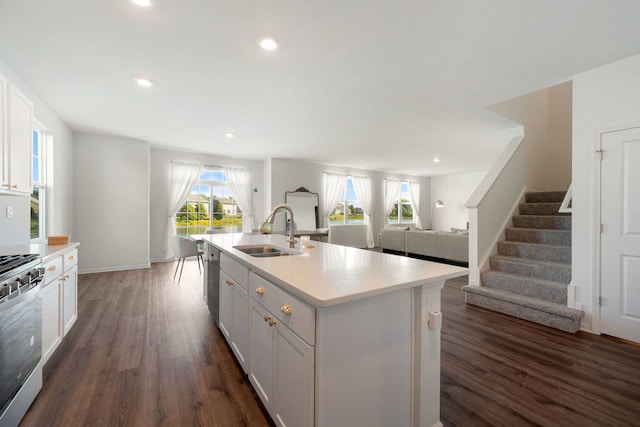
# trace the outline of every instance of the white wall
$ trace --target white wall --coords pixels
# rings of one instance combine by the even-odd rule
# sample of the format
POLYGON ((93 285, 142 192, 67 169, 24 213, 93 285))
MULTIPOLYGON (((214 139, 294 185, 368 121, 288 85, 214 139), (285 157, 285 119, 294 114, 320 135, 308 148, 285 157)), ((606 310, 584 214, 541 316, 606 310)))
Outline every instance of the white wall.
MULTIPOLYGON (((34 103, 34 117, 46 127, 53 137, 53 145, 47 153, 53 163, 53 173, 49 179, 46 198, 47 208, 46 235, 68 234, 75 241, 73 210, 73 136, 69 127, 41 100, 39 96, 12 71, 9 66, 0 60, 0 73, 4 76, 34 103)), ((25 197, 19 201, 13 196, 0 195, 0 210, 4 213, 7 205, 15 206, 16 211, 13 220, 0 219, 0 244, 11 244, 28 242, 30 233, 29 228, 30 219, 29 206, 29 198, 25 197)))
POLYGON ((523 131, 526 136, 523 148, 529 161, 521 167, 521 173, 525 175, 525 181, 528 185, 528 189, 540 191, 567 190, 571 182, 572 106, 572 82, 568 82, 522 96, 490 107, 491 110, 523 126, 523 131))
POLYGON ((149 145, 145 142, 124 138, 100 135, 78 133, 74 135, 75 155, 75 162, 76 234, 82 245, 79 267, 80 272, 94 272, 149 267, 149 145))
POLYGON ((583 330, 595 327, 594 332, 598 332, 597 319, 593 319, 593 314, 597 313, 593 296, 594 288, 597 284, 593 266, 599 262, 594 255, 596 247, 599 243, 596 220, 596 202, 597 190, 595 177, 599 166, 595 151, 600 132, 630 126, 640 126, 640 54, 632 57, 574 76, 573 83, 573 164, 572 263, 572 284, 578 287, 577 301, 582 302, 585 318, 582 323, 583 330))
MULTIPOLYGON (((438 230, 450 230, 451 228, 466 229, 469 218, 469 210, 465 205, 486 174, 486 171, 469 173, 431 177, 431 199, 433 202, 429 208, 429 215, 434 212, 434 220, 433 229, 438 230), (436 200, 443 200, 444 206, 440 208, 433 209, 433 205, 436 200)), ((428 228, 428 222, 423 224, 424 228, 428 228)))
POLYGON ((30 235, 30 196, 17 196, 0 194, 0 245, 25 245, 29 243, 30 235), (6 213, 7 206, 13 208, 14 213, 13 218, 7 218, 6 213))
MULTIPOLYGON (((271 203, 266 207, 264 217, 269 213, 272 207, 284 201, 286 191, 292 191, 300 187, 306 187, 309 191, 319 193, 319 210, 321 217, 325 198, 324 179, 323 171, 365 176, 370 176, 372 188, 373 222, 372 229, 375 241, 378 232, 384 225, 383 198, 384 178, 396 178, 402 180, 420 181, 421 185, 420 215, 423 225, 427 224, 429 219, 430 191, 430 178, 388 173, 315 163, 284 159, 271 159, 271 175, 270 179, 271 195, 271 203)), ((279 230, 284 229, 285 222, 284 215, 275 222, 279 230)), ((324 227, 322 216, 320 220, 321 227, 324 227)))
POLYGON ((252 173, 252 188, 259 190, 252 193, 252 208, 254 215, 253 228, 257 228, 262 220, 264 208, 263 163, 259 161, 244 160, 212 155, 189 152, 183 152, 163 149, 152 147, 150 151, 150 177, 151 181, 150 192, 150 255, 153 262, 166 260, 170 258, 163 248, 166 231, 168 211, 170 179, 170 162, 173 161, 223 167, 233 167, 250 169, 252 173))

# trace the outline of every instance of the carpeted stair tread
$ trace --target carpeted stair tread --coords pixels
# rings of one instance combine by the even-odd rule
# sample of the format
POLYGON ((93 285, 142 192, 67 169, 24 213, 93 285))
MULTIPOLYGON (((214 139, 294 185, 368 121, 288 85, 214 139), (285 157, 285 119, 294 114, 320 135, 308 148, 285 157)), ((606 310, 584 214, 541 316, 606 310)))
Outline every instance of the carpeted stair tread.
POLYGON ((571 264, 544 261, 532 260, 526 258, 498 255, 490 256, 490 266, 491 270, 531 277, 559 282, 569 284, 571 279, 571 264))
POLYGON ((482 285, 489 288, 498 289, 559 304, 566 304, 567 298, 567 284, 559 282, 503 272, 488 270, 481 273, 482 285))
POLYGON ((571 264, 571 247, 540 244, 534 243, 499 241, 498 244, 498 254, 501 255, 520 257, 534 260, 556 262, 571 264))
POLYGON ((496 311, 568 332, 574 333, 578 331, 583 312, 579 310, 572 309, 562 304, 552 303, 502 290, 489 288, 482 286, 464 286, 466 303, 496 311))
POLYGON ((571 246, 571 230, 565 230, 533 229, 531 228, 509 228, 505 229, 506 241, 512 241, 563 246, 571 246))
POLYGON ((525 201, 528 203, 561 203, 564 199, 566 192, 564 191, 541 191, 539 192, 527 192, 525 195, 525 201))
POLYGON ((571 216, 561 216, 539 215, 517 215, 512 217, 512 221, 513 227, 518 228, 550 229, 565 230, 571 230, 571 216))
POLYGON ((558 211, 562 203, 523 203, 519 205, 519 211, 520 215, 559 215, 558 211))

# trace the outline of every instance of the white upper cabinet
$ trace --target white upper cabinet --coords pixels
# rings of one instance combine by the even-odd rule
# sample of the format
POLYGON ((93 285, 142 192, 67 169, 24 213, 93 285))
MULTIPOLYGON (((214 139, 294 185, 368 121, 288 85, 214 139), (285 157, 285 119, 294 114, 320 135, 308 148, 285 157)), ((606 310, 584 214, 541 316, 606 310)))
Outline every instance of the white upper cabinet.
POLYGON ((0 190, 28 194, 32 193, 32 144, 33 122, 33 103, 16 88, 0 75, 0 94, 2 98, 0 104, 1 115, 0 120, 0 134, 2 149, 2 159, 0 169, 0 190))
POLYGON ((7 170, 8 160, 8 147, 7 124, 7 114, 8 82, 1 74, 0 77, 0 190, 8 187, 8 174, 7 170))

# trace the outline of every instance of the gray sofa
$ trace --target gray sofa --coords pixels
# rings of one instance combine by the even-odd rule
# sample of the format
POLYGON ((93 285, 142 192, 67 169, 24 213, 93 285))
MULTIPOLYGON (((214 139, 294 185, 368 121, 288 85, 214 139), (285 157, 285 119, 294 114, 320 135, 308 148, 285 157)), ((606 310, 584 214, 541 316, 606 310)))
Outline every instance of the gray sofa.
POLYGON ((407 228, 390 227, 381 230, 379 237, 379 244, 383 251, 389 253, 398 253, 421 258, 440 260, 459 265, 468 265, 469 246, 468 239, 468 234, 464 231, 424 231, 407 228))

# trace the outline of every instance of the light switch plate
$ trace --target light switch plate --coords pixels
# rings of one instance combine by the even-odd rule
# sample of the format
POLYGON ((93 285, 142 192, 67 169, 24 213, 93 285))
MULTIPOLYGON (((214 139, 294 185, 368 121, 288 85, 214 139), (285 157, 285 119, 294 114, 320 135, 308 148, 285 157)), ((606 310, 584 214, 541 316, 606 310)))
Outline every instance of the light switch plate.
POLYGON ((13 206, 7 206, 6 209, 6 217, 9 218, 13 218, 14 213, 14 209, 13 206))

